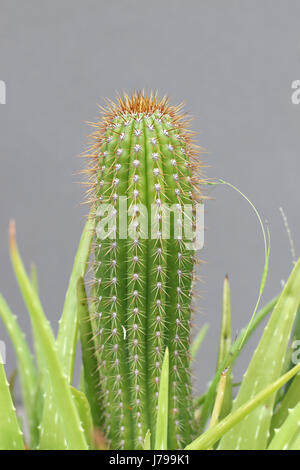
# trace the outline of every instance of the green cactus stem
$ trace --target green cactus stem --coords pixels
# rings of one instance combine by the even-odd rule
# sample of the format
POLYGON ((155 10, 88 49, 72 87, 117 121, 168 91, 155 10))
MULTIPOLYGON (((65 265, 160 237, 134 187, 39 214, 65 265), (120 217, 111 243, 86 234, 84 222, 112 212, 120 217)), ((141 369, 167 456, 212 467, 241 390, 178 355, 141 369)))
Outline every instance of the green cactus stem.
POLYGON ((88 152, 91 200, 96 210, 96 227, 94 239, 94 289, 95 294, 94 335, 97 349, 101 390, 105 411, 105 433, 112 449, 139 449, 149 429, 154 440, 160 374, 165 348, 170 349, 168 448, 175 449, 184 447, 193 438, 193 424, 192 393, 189 350, 190 346, 191 294, 195 253, 185 244, 191 240, 185 235, 183 211, 191 206, 190 221, 195 217, 196 186, 199 182, 193 170, 200 167, 192 132, 187 129, 188 122, 180 107, 170 106, 166 98, 158 100, 157 95, 134 92, 131 97, 125 94, 119 97, 117 104, 109 102, 99 122, 94 124, 93 144, 88 152))

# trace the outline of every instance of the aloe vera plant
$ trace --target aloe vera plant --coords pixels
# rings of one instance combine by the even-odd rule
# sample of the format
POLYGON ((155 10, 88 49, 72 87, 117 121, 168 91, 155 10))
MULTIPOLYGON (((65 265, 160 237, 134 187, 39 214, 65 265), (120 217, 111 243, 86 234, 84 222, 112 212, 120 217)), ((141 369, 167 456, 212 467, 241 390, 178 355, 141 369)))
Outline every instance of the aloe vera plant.
MULTIPOLYGON (((199 175, 201 167, 185 115, 164 98, 160 100, 154 94, 134 93, 131 97, 123 94, 116 103, 109 102, 99 122, 95 123, 92 144, 86 155, 89 163, 87 170, 91 210, 80 241, 56 338, 44 313, 39 297, 36 270, 29 277, 25 269, 17 247, 14 222, 10 224, 10 254, 16 277, 28 311, 33 333, 34 357, 18 324, 4 298, 0 295, 0 315, 16 349, 22 395, 29 428, 26 434, 15 410, 13 396, 5 375, 4 367, 0 363, 0 449, 161 449, 299 449, 300 435, 299 364, 293 364, 288 344, 292 333, 300 300, 300 259, 296 264, 282 292, 265 307, 257 312, 233 342, 229 280, 225 277, 217 369, 206 392, 200 398, 192 395, 191 371, 197 369, 197 353, 207 330, 206 324, 191 344, 192 293, 195 252, 194 235, 197 228, 197 210, 202 201, 201 185, 205 184, 199 175), (271 315, 235 397, 234 363, 253 332, 272 310, 271 315), (79 387, 73 384, 73 373, 76 347, 80 340, 82 354, 82 371, 79 387), (91 263, 92 279, 85 280, 89 259, 91 263)), ((298 331, 296 321, 295 338, 298 331)))

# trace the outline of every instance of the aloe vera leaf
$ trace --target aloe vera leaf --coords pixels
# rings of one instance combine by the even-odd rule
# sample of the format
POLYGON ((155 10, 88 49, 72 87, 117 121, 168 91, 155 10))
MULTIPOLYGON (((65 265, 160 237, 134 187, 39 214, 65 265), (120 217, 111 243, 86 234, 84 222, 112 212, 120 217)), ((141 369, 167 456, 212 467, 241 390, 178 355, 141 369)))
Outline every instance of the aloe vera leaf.
MULTIPOLYGON (((62 316, 59 322, 59 329, 56 343, 58 355, 69 383, 72 381, 74 364, 76 349, 78 326, 77 307, 77 282, 79 277, 85 274, 89 256, 92 238, 93 219, 91 213, 88 220, 85 225, 79 244, 73 267, 65 300, 62 316)), ((44 433, 40 443, 41 446, 51 446, 60 445, 65 440, 60 438, 64 433, 63 424, 55 415, 51 410, 53 401, 53 397, 49 397, 45 400, 42 420, 45 425, 43 425, 44 433), (55 429, 55 432, 50 432, 49 429, 55 429), (59 427, 63 428, 59 431, 59 427)))
MULTIPOLYGON (((35 421, 40 424, 43 408, 44 399, 43 396, 43 378, 45 367, 45 363, 40 349, 38 335, 33 327, 33 342, 35 354, 37 365, 37 382, 34 394, 35 395, 34 400, 35 404, 34 411, 35 421)), ((39 295, 39 283, 38 278, 37 269, 36 265, 32 262, 30 270, 30 275, 32 286, 38 297, 39 295)), ((31 444, 31 448, 34 448, 38 441, 33 444, 31 444)))
POLYGON ((32 285, 37 294, 39 294, 39 287, 37 271, 36 265, 33 262, 31 265, 30 274, 32 285))
MULTIPOLYGON (((34 400, 35 406, 33 411, 35 423, 40 423, 42 418, 43 408, 44 404, 43 389, 43 375, 45 367, 41 351, 40 352, 39 341, 36 331, 33 328, 33 340, 35 355, 37 361, 38 371, 38 382, 36 386, 35 392, 35 396, 34 400)), ((39 283, 36 264, 32 263, 30 271, 30 275, 33 288, 39 297, 39 283)), ((30 443, 33 450, 38 444, 39 440, 39 430, 36 426, 36 439, 30 443)))
POLYGON ((2 359, 0 354, 0 424, 0 450, 24 450, 23 434, 19 426, 18 419, 15 412, 15 408, 10 394, 9 387, 6 377, 3 364, 2 363, 2 359))
POLYGON ((280 428, 281 426, 287 418, 289 413, 289 410, 294 408, 298 403, 300 399, 300 375, 294 376, 294 378, 284 397, 280 403, 277 409, 272 418, 271 427, 271 437, 273 436, 274 430, 280 428))
POLYGON ((33 418, 35 423, 38 423, 37 430, 38 437, 36 441, 32 441, 31 445, 31 449, 34 449, 38 447, 40 440, 40 425, 41 425, 45 399, 47 395, 45 392, 48 390, 48 386, 47 379, 48 381, 47 368, 47 364, 44 357, 40 344, 39 334, 31 322, 32 326, 33 338, 33 342, 35 354, 37 365, 37 376, 36 385, 34 393, 34 397, 33 418))
POLYGON ((294 436, 300 431, 300 400, 294 408, 289 410, 288 416, 280 428, 275 430, 274 436, 269 445, 267 450, 284 450, 288 449, 289 445, 292 441, 294 436))
POLYGON ((64 307, 61 318, 59 322, 59 328, 57 338, 57 345, 58 355, 62 364, 64 372, 68 378, 70 384, 72 380, 76 348, 78 327, 77 308, 77 282, 80 277, 84 277, 87 267, 91 246, 93 234, 94 220, 92 210, 86 223, 80 240, 73 267, 65 299, 64 307))
POLYGON ((233 411, 215 426, 209 429, 184 448, 187 450, 203 450, 211 448, 214 444, 240 422, 244 421, 245 418, 259 406, 266 401, 289 380, 300 371, 300 362, 299 364, 275 381, 270 385, 260 392, 253 398, 249 400, 237 409, 233 411))
MULTIPOLYGON (((298 374, 297 376, 287 383, 284 388, 277 393, 275 404, 275 408, 276 410, 272 417, 270 436, 270 441, 273 437, 275 429, 279 428, 286 418, 288 414, 288 410, 294 408, 299 401, 300 391, 300 378, 298 374)), ((288 364, 284 370, 290 370, 295 364, 299 362, 300 358, 299 351, 300 353, 300 308, 298 308, 297 316, 295 322, 292 341, 286 356, 285 364, 288 364)))
POLYGON ((207 323, 203 325, 198 333, 194 339, 191 345, 190 352, 192 362, 196 357, 196 355, 206 335, 209 328, 209 323, 208 325, 207 323))
POLYGON ((16 381, 18 373, 18 369, 17 368, 12 371, 8 378, 9 385, 9 389, 12 399, 14 406, 16 402, 15 395, 15 389, 16 381))
POLYGON ((298 432, 294 437, 288 447, 288 450, 300 450, 300 433, 298 430, 298 432))
MULTIPOLYGON (((53 415, 57 415, 63 423, 64 437, 63 442, 66 448, 73 449, 87 449, 87 443, 80 422, 76 406, 73 399, 68 383, 68 378, 64 375, 61 364, 56 351, 55 340, 50 325, 45 316, 39 299, 26 272, 17 247, 15 236, 15 225, 11 221, 10 228, 10 252, 12 263, 16 277, 31 319, 32 324, 37 336, 39 343, 39 347, 43 357, 47 370, 48 380, 45 382, 49 385, 48 390, 43 390, 47 397, 51 397, 51 404, 50 409, 53 415)), ((42 437, 45 430, 44 425, 48 423, 42 423, 40 430, 42 437)))
POLYGON ((83 370, 84 390, 90 405, 94 425, 101 428, 103 424, 103 406, 100 397, 100 379, 97 365, 97 361, 93 333, 86 292, 83 278, 79 278, 77 286, 78 304, 78 316, 82 354, 83 370))
MULTIPOLYGON (((35 331, 33 327, 33 340, 35 355, 37 362, 40 377, 43 373, 44 369, 44 362, 43 360, 41 350, 40 352, 39 342, 36 331, 35 331)), ((30 273, 30 277, 33 289, 34 289, 37 296, 39 297, 39 285, 37 271, 36 265, 33 263, 31 264, 30 273)), ((40 385, 38 389, 41 389, 40 385)))
MULTIPOLYGON (((233 405, 233 410, 237 409, 256 394, 279 377, 283 366, 285 355, 300 299, 300 259, 299 259, 292 272, 275 307, 261 338, 260 342, 252 358, 236 398, 233 405)), ((271 396, 268 401, 254 410, 244 421, 240 423, 223 438, 220 443, 220 449, 265 449, 269 435, 269 431, 273 410, 275 397, 271 396)))
POLYGON ((143 449, 146 450, 151 450, 151 434, 149 429, 148 429, 145 436, 143 445, 143 449))
POLYGON ((37 448, 39 444, 40 440, 40 424, 42 420, 44 402, 42 382, 43 380, 41 376, 38 376, 36 386, 34 393, 33 402, 34 403, 33 410, 33 420, 35 424, 36 422, 36 434, 33 436, 37 438, 36 439, 31 441, 30 446, 31 449, 33 450, 37 448))
MULTIPOLYGON (((289 365, 286 370, 290 369, 294 366, 296 362, 299 362, 300 358, 300 306, 298 309, 293 332, 291 344, 287 355, 287 359, 289 360, 289 365)), ((284 388, 284 392, 286 393, 288 389, 292 382, 291 380, 284 388)))
POLYGON ((39 450, 67 450, 71 447, 66 438, 66 431, 64 427, 63 419, 60 413, 60 409, 55 400, 54 394, 49 375, 45 373, 43 382, 44 388, 44 400, 41 417, 41 423, 39 427, 40 433, 40 439, 36 448, 39 450))
POLYGON ((78 387, 80 391, 83 391, 81 392, 85 393, 85 384, 84 369, 82 364, 80 370, 79 383, 79 387, 78 387))
POLYGON ((93 423, 90 406, 86 395, 82 392, 71 386, 71 390, 74 400, 76 404, 81 423, 84 430, 86 439, 91 449, 92 446, 93 423))
MULTIPOLYGON (((229 352, 231 347, 232 339, 231 303, 230 288, 228 277, 226 274, 224 281, 223 288, 222 313, 222 318, 220 335, 219 346, 218 358, 217 365, 217 370, 218 370, 226 356, 229 352)), ((232 368, 228 367, 226 371, 226 384, 224 392, 222 403, 222 407, 220 413, 221 418, 225 417, 231 410, 232 406, 232 368)), ((220 380, 220 382, 222 378, 222 374, 220 380)))
POLYGON ((279 296, 277 296, 270 301, 267 305, 258 312, 252 320, 250 328, 245 327, 241 331, 238 337, 232 345, 231 349, 224 359, 209 386, 202 409, 201 416, 201 428, 203 431, 208 418, 210 415, 214 404, 216 389, 219 382, 222 371, 228 367, 232 367, 252 334, 263 320, 267 316, 277 303, 279 296))
POLYGON ((0 316, 2 319, 8 333, 14 346, 18 363, 18 370, 20 378, 21 390, 29 426, 31 439, 30 440, 33 444, 37 442, 38 434, 37 423, 34 418, 34 398, 37 376, 36 370, 33 358, 23 333, 18 323, 17 318, 11 311, 7 303, 0 293, 0 316))
POLYGON ((168 348, 166 348, 162 368, 160 382, 158 402, 158 406, 156 426, 155 443, 155 450, 167 450, 168 428, 168 401, 169 379, 169 353, 168 348))

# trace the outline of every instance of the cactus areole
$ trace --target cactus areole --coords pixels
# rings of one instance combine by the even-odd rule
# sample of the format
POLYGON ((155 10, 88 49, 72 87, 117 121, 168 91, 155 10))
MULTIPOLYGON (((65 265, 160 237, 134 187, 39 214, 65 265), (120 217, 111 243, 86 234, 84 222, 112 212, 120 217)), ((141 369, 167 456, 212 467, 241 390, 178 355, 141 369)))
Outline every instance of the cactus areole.
POLYGON ((94 331, 99 367, 100 391, 105 412, 105 433, 111 449, 140 449, 148 429, 154 441, 161 366, 167 346, 170 354, 168 442, 169 449, 183 448, 193 437, 193 411, 189 348, 193 273, 195 254, 191 241, 194 235, 189 228, 195 229, 195 207, 200 196, 196 197, 200 164, 197 158, 198 149, 193 142, 193 134, 188 128, 188 119, 180 111, 182 106, 172 107, 166 98, 159 100, 154 93, 134 92, 131 96, 121 95, 116 103, 109 102, 99 121, 93 125, 95 129, 89 151, 90 194, 96 217, 93 257, 94 331))

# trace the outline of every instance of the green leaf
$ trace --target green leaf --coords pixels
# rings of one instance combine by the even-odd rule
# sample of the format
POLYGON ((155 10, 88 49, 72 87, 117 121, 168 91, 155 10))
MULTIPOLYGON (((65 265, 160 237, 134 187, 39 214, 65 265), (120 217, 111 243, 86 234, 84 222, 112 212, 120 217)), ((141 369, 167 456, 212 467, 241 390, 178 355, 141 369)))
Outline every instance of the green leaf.
POLYGON ((245 422, 245 418, 258 407, 263 403, 267 401, 270 397, 274 396, 275 392, 281 388, 284 384, 300 371, 300 363, 278 379, 273 383, 257 394, 256 396, 245 403, 240 407, 231 413, 216 425, 205 432, 196 439, 185 448, 187 450, 203 450, 211 448, 222 436, 226 437, 226 433, 230 432, 230 430, 241 422, 245 422))
MULTIPOLYGON (((30 316, 33 327, 37 335, 39 341, 39 345, 46 367, 48 389, 44 391, 47 398, 50 397, 51 401, 47 415, 51 412, 55 419, 60 420, 63 424, 63 432, 64 434, 62 442, 65 448, 72 449, 87 449, 87 444, 74 401, 68 383, 68 379, 64 374, 56 350, 55 340, 49 323, 45 317, 40 301, 36 293, 26 272, 18 251, 15 236, 15 225, 11 221, 10 228, 10 253, 13 266, 22 294, 30 316)), ((43 422, 40 429, 42 441, 46 423, 43 422)))
POLYGON ((31 439, 31 446, 33 446, 37 443, 38 435, 37 423, 35 420, 35 415, 34 411, 35 401, 34 402, 37 377, 34 361, 24 335, 18 323, 17 318, 11 311, 2 295, 0 293, 0 315, 14 346, 17 358, 18 366, 18 370, 20 378, 21 390, 29 426, 31 439))
MULTIPOLYGON (((221 367, 222 363, 230 351, 232 340, 232 331, 231 310, 231 306, 230 287, 229 282, 227 274, 224 279, 223 292, 222 312, 221 333, 220 331, 219 349, 217 366, 217 370, 221 367)), ((222 407, 220 411, 220 417, 222 418, 226 416, 231 410, 232 406, 232 368, 228 367, 226 371, 226 383, 223 400, 222 407)), ((220 380, 220 382, 222 378, 222 374, 220 380)))
POLYGON ((36 422, 37 434, 37 440, 32 441, 30 449, 35 449, 38 447, 40 440, 40 434, 39 432, 42 419, 44 402, 43 391, 42 382, 43 384, 43 379, 40 375, 37 379, 37 382, 36 387, 34 393, 34 397, 33 404, 34 402, 33 411, 33 420, 35 424, 36 422))
POLYGON ((14 369, 8 378, 10 394, 11 394, 12 400, 14 404, 16 403, 15 394, 15 389, 16 381, 18 373, 18 368, 14 369))
POLYGON ((298 433, 294 438, 290 444, 288 448, 288 450, 300 450, 300 432, 298 432, 298 433))
POLYGON ((231 309, 230 288, 227 274, 224 281, 223 290, 222 313, 222 318, 220 335, 217 368, 219 368, 230 349, 231 345, 232 337, 231 314, 231 309))
POLYGON ((143 449, 146 450, 151 450, 151 434, 149 428, 146 433, 143 445, 143 449))
POLYGON ((98 371, 96 354, 93 334, 92 321, 90 317, 86 292, 83 278, 79 278, 77 286, 78 304, 78 315, 80 335, 83 367, 84 387, 85 393, 90 404, 94 425, 101 428, 103 424, 103 405, 100 399, 100 376, 98 371))
POLYGON ((0 354, 0 424, 0 450, 24 450, 24 444, 22 436, 23 435, 19 425, 18 419, 16 415, 15 410, 9 389, 9 385, 7 381, 1 356, 0 354))
MULTIPOLYGON (((239 391, 233 405, 233 410, 237 409, 252 397, 277 379, 281 373, 289 339, 295 318, 300 299, 300 259, 299 259, 292 272, 276 305, 265 329, 259 344, 252 358, 247 371, 244 377, 239 391)), ((240 423, 223 438, 220 444, 220 449, 265 449, 267 444, 275 397, 271 396, 266 403, 258 407, 241 423, 240 423)))
POLYGON ((269 445, 268 450, 287 450, 292 441, 295 436, 299 433, 300 429, 300 400, 294 408, 289 410, 288 416, 280 428, 276 430, 275 434, 269 445))
POLYGON ((78 325, 77 310, 77 283, 79 278, 84 276, 86 271, 89 258, 94 229, 94 219, 92 211, 83 229, 83 231, 75 259, 66 295, 62 316, 59 322, 59 329, 57 339, 57 345, 58 355, 62 364, 64 373, 66 374, 70 384, 72 381, 75 355, 76 349, 78 325))
MULTIPOLYGON (((300 392, 300 378, 298 375, 286 384, 284 388, 279 391, 276 397, 275 406, 276 411, 273 415, 271 425, 270 437, 273 438, 274 432, 274 428, 279 428, 286 418, 288 414, 288 410, 294 408, 297 403, 300 392), (292 390, 288 393, 291 385, 293 385, 292 390)), ((292 368, 297 363, 300 361, 300 308, 298 307, 294 328, 292 340, 286 355, 284 369, 286 371, 292 368)))
POLYGON ((288 417, 289 411, 295 407, 298 403, 300 399, 300 375, 298 374, 294 379, 291 384, 273 416, 271 424, 271 437, 273 437, 275 429, 279 429, 288 417))
POLYGON ((83 392, 84 394, 85 392, 85 384, 84 369, 82 364, 80 369, 79 384, 79 390, 83 392))
MULTIPOLYGON (((90 251, 93 232, 93 219, 91 213, 84 229, 79 244, 73 267, 65 300, 62 316, 59 322, 59 329, 56 344, 58 356, 60 360, 65 374, 69 383, 72 381, 74 364, 76 349, 78 326, 77 305, 77 282, 80 276, 84 276, 87 266, 90 251)), ((44 432, 43 438, 41 442, 41 446, 61 446, 64 441, 61 436, 64 434, 64 426, 62 421, 57 419, 52 411, 53 398, 49 394, 44 404, 43 426, 44 432), (55 432, 49 431, 55 429, 55 432)))
POLYGON ((84 430, 86 439, 91 449, 92 445, 93 424, 90 406, 86 396, 84 393, 71 386, 71 390, 74 400, 76 404, 81 423, 84 430))
POLYGON ((260 310, 252 320, 250 327, 245 327, 240 333, 238 337, 233 344, 229 352, 224 359, 210 384, 207 392, 205 395, 205 399, 201 413, 201 429, 203 430, 206 424, 207 420, 211 413, 214 403, 217 385, 218 385, 222 371, 227 368, 234 365, 235 361, 238 357, 252 334, 263 320, 275 306, 279 296, 277 296, 268 303, 265 307, 260 310))
POLYGON ((227 372, 229 371, 223 371, 218 385, 216 398, 210 423, 209 426, 210 428, 216 425, 219 420, 219 419, 221 412, 225 393, 227 378, 227 372))
MULTIPOLYGON (((43 388, 47 388, 45 384, 45 374, 44 372, 46 368, 42 353, 40 349, 39 342, 38 334, 33 327, 32 329, 34 350, 37 364, 37 383, 35 388, 34 397, 34 401, 35 405, 33 411, 33 418, 35 423, 39 424, 41 423, 44 403, 43 388)), ((39 296, 39 285, 36 265, 32 262, 30 271, 30 275, 32 286, 37 296, 39 296)), ((37 434, 37 438, 31 444, 32 449, 36 448, 39 442, 39 428, 37 425, 35 428, 35 434, 37 434)))
POLYGON ((39 294, 39 287, 37 271, 36 265, 33 262, 31 265, 31 270, 30 275, 31 273, 31 279, 32 285, 37 294, 39 294))
POLYGON ((190 352, 191 356, 191 360, 194 360, 196 357, 196 355, 206 335, 209 328, 209 324, 205 323, 207 324, 204 324, 196 336, 191 345, 190 352))
MULTIPOLYGON (((298 309, 294 326, 293 332, 292 339, 287 355, 286 354, 287 361, 286 361, 288 365, 286 369, 287 370, 288 370, 294 366, 300 359, 300 348, 299 350, 300 344, 300 307, 298 307, 298 309)), ((288 392, 287 391, 292 382, 291 380, 284 388, 284 392, 288 392)))
POLYGON ((156 427, 155 442, 155 450, 167 450, 168 424, 168 410, 169 376, 169 353, 168 348, 166 348, 162 368, 160 382, 158 401, 158 406, 156 427))

